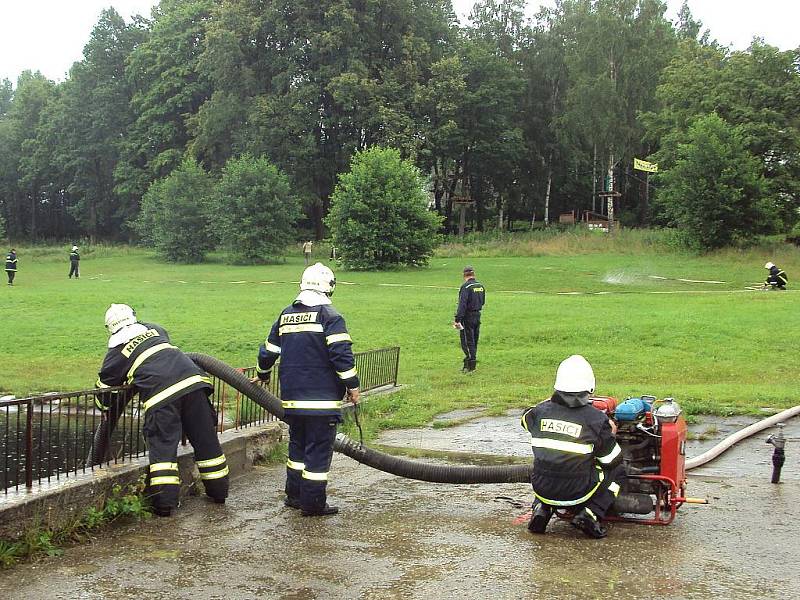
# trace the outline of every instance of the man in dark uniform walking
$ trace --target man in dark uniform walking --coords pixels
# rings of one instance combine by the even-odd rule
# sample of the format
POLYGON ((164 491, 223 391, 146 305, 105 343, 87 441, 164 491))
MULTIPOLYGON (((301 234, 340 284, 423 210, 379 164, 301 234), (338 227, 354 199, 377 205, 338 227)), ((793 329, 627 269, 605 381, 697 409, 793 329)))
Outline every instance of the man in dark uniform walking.
POLYGON ((11 248, 5 259, 5 270, 7 274, 8 282, 8 286, 13 286, 13 282, 17 271, 17 256, 14 248, 11 248))
POLYGON ((338 508, 327 504, 326 490, 337 427, 341 420, 342 400, 345 394, 354 405, 360 399, 359 386, 351 340, 344 319, 331 304, 335 283, 334 273, 320 262, 305 269, 301 278, 300 293, 291 305, 284 309, 273 325, 264 343, 260 345, 258 357, 258 378, 267 382, 273 364, 280 358, 279 372, 281 399, 290 432, 284 502, 287 507, 301 510, 303 516, 319 516, 337 514, 338 508))
POLYGON ((74 275, 76 279, 79 278, 79 265, 80 257, 77 246, 73 245, 69 256, 70 264, 69 279, 74 275))
MULTIPOLYGON (((216 415, 208 398, 213 390, 209 377, 187 356, 170 342, 167 332, 158 325, 138 322, 132 307, 122 304, 112 304, 105 314, 105 324, 110 336, 107 352, 96 385, 102 388, 132 383, 138 392, 144 419, 143 431, 149 452, 149 468, 148 489, 156 515, 169 516, 178 503, 180 484, 177 449, 183 431, 192 445, 196 464, 207 495, 217 503, 224 503, 228 495, 228 466, 216 433, 216 415)), ((112 399, 98 396, 98 406, 104 410, 109 408, 112 399)))
POLYGON ((458 304, 453 323, 453 327, 460 331, 461 346, 465 356, 464 358, 462 372, 470 372, 475 370, 477 359, 477 349, 479 340, 481 316, 481 311, 485 303, 485 287, 475 279, 474 269, 470 266, 465 266, 463 272, 464 283, 460 286, 458 304))
POLYGON ((531 479, 535 499, 528 528, 532 533, 543 534, 555 509, 567 508, 575 512, 571 524, 592 538, 602 538, 608 534, 601 521, 616 499, 625 476, 621 449, 616 441, 615 427, 605 414, 591 406, 590 397, 595 387, 595 377, 590 364, 581 355, 573 355, 561 362, 557 370, 554 393, 550 399, 526 410, 522 416, 522 426, 530 433, 535 465, 531 479))

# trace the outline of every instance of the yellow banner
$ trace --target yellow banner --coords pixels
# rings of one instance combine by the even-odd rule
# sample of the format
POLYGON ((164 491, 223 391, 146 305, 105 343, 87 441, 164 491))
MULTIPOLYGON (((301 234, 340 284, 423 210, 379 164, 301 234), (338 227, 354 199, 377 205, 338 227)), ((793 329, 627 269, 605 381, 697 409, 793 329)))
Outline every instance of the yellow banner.
POLYGON ((634 157, 634 169, 643 171, 648 172, 654 173, 658 172, 658 163, 651 163, 634 157))

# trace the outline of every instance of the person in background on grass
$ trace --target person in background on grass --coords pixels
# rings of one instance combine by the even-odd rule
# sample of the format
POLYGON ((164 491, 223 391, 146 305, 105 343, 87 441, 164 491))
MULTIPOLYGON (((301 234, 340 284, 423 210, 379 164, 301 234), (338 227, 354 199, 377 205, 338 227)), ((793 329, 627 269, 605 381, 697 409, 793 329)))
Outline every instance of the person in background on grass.
POLYGON ((313 243, 310 239, 303 244, 303 252, 305 261, 305 265, 308 266, 311 259, 312 252, 313 248, 313 243))
POLYGON ((769 270, 769 274, 765 282, 764 287, 767 288, 785 290, 788 283, 788 278, 784 271, 771 262, 767 262, 764 267, 769 270))
POLYGON ((460 340, 464 356, 462 372, 470 372, 476 370, 477 356, 477 349, 479 340, 481 316, 481 311, 485 303, 485 287, 475 279, 474 269, 470 265, 463 268, 463 277, 464 281, 459 290, 459 296, 457 308, 452 326, 460 331, 460 340))
POLYGON ((285 308, 274 323, 265 341, 259 346, 257 378, 262 381, 269 381, 272 367, 280 357, 279 373, 281 401, 290 430, 284 504, 291 509, 299 509, 304 517, 338 514, 338 508, 327 504, 327 485, 337 427, 342 420, 342 400, 345 394, 354 405, 360 400, 359 384, 352 347, 352 341, 343 318, 331 303, 336 281, 331 269, 319 262, 305 269, 302 275, 299 294, 290 306, 285 308))
POLYGON ((80 257, 77 246, 73 245, 69 256, 70 264, 69 279, 74 275, 76 279, 79 278, 79 265, 80 257))
POLYGON ((5 264, 5 270, 7 275, 8 281, 8 286, 13 286, 13 282, 17 271, 17 257, 15 249, 11 248, 9 253, 6 255, 5 264))

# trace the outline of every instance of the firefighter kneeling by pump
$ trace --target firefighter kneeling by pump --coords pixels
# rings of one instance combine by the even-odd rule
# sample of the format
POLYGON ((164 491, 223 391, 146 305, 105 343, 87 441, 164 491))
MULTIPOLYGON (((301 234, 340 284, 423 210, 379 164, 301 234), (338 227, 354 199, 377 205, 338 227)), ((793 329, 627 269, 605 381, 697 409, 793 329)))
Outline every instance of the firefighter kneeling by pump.
POLYGON ((619 493, 624 474, 621 449, 615 438, 615 426, 605 414, 592 407, 590 397, 595 387, 595 378, 591 365, 581 355, 572 355, 558 366, 553 397, 523 412, 521 423, 530 434, 534 458, 534 465, 531 482, 535 497, 528 529, 533 533, 543 534, 555 510, 563 508, 575 513, 570 524, 594 539, 606 537, 607 531, 601 522, 619 493))

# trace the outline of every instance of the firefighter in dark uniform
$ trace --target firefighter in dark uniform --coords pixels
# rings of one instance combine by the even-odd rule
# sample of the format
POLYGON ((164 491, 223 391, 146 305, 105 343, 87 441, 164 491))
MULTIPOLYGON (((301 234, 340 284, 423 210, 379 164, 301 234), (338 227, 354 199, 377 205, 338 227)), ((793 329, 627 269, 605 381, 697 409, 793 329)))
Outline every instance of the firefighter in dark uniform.
MULTIPOLYGON (((228 495, 229 470, 216 433, 216 414, 208 398, 213 391, 209 377, 188 357, 170 342, 167 332, 157 324, 139 323, 132 308, 123 304, 112 304, 105 315, 105 325, 111 335, 108 344, 109 348, 100 371, 97 388, 132 384, 138 392, 144 419, 143 431, 149 452, 148 486, 155 513, 161 516, 169 516, 178 503, 180 483, 177 455, 177 447, 183 431, 193 446, 195 461, 208 496, 221 505, 228 495)), ((100 395, 97 402, 101 409, 107 409, 111 401, 100 395)))
POLYGON ((70 264, 69 279, 74 275, 76 279, 79 278, 79 265, 80 257, 77 246, 73 245, 69 256, 70 264))
POLYGON ((764 267, 769 270, 769 274, 765 282, 764 286, 773 289, 785 290, 788 283, 788 278, 784 271, 771 262, 767 262, 764 267))
POLYGON ((17 271, 17 256, 14 248, 11 248, 5 259, 5 270, 7 274, 8 282, 8 286, 13 286, 13 282, 17 271))
POLYGON ((590 398, 595 386, 595 378, 591 367, 584 357, 573 354, 559 365, 554 386, 555 392, 550 399, 526 410, 522 416, 522 425, 530 433, 534 459, 534 466, 531 481, 535 497, 529 529, 533 533, 544 533, 555 508, 567 508, 575 513, 571 524, 593 539, 605 537, 607 532, 601 521, 619 493, 624 476, 621 447, 616 442, 614 425, 605 414, 591 406, 590 398))
POLYGON ((338 508, 327 504, 326 490, 337 427, 341 420, 342 400, 346 393, 350 401, 357 405, 359 398, 359 384, 352 347, 352 341, 343 318, 332 305, 330 300, 335 288, 334 273, 321 263, 316 263, 303 271, 300 287, 301 291, 293 303, 284 309, 273 325, 264 343, 260 345, 258 357, 258 378, 268 382, 272 366, 280 358, 279 372, 281 399, 290 432, 284 502, 289 508, 301 509, 303 517, 337 514, 338 508))
POLYGON ((459 290, 458 304, 453 323, 453 327, 460 330, 461 346, 465 356, 464 358, 462 372, 470 372, 475 370, 477 359, 477 350, 480 331, 481 311, 485 303, 485 287, 475 279, 474 270, 471 266, 466 266, 463 271, 464 281, 459 290))

